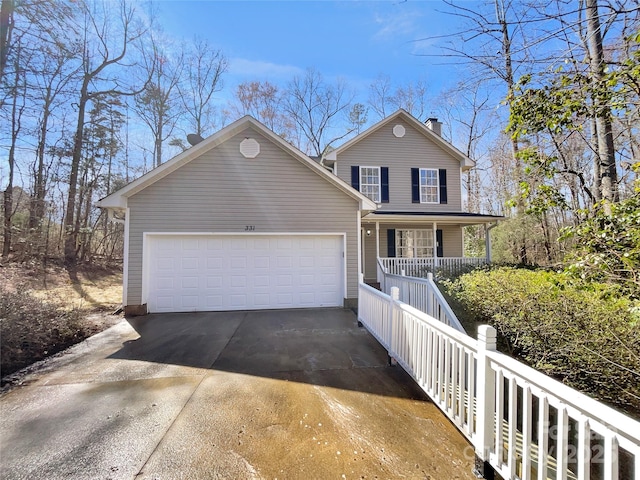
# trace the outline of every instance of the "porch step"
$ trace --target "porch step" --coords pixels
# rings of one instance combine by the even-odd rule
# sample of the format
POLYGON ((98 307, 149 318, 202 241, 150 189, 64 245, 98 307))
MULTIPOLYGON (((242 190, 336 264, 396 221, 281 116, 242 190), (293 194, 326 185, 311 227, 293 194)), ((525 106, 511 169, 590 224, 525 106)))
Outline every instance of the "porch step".
POLYGON ((366 282, 366 284, 380 291, 381 291, 380 283, 378 282, 366 282))

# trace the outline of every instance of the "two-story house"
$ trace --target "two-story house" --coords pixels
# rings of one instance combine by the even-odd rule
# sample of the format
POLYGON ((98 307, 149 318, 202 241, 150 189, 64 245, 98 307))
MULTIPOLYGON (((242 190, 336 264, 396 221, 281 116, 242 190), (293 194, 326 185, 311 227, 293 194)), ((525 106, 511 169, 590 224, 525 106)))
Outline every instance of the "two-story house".
POLYGON ((462 225, 493 222, 497 218, 462 213, 460 172, 471 167, 473 163, 426 125, 400 110, 331 153, 320 165, 251 117, 243 117, 100 201, 98 205, 124 221, 123 304, 127 313, 268 309, 356 305, 361 272, 374 281, 378 257, 419 260, 430 257, 463 257, 462 225))
POLYGON ((325 161, 333 170, 336 175, 375 202, 379 208, 362 218, 362 269, 366 281, 375 283, 378 257, 384 259, 383 264, 395 272, 406 269, 407 273, 419 271, 411 265, 432 269, 440 262, 444 266, 447 259, 460 259, 464 257, 464 238, 463 227, 470 225, 491 225, 502 217, 463 212, 463 202, 461 174, 474 166, 474 162, 441 137, 441 123, 432 117, 424 124, 403 110, 399 110, 330 153, 325 161), (395 262, 391 259, 415 259, 395 262))

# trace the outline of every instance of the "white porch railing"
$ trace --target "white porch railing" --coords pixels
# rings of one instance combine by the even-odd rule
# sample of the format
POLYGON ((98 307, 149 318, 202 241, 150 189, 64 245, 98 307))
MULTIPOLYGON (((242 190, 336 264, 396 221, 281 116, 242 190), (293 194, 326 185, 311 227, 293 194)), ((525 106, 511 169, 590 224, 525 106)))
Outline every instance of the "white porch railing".
POLYGON ((471 267, 477 267, 487 263, 486 257, 440 257, 436 258, 431 257, 427 258, 379 258, 388 273, 396 275, 400 275, 403 271, 408 276, 425 278, 428 272, 434 273, 443 272, 449 275, 455 275, 460 273, 471 267))
POLYGON ((458 331, 466 334, 466 331, 433 280, 432 274, 430 272, 426 279, 396 275, 385 275, 384 288, 381 287, 385 293, 390 294, 391 288, 396 287, 399 289, 399 300, 421 311, 450 326, 458 331))
POLYGON ((400 294, 399 300, 406 303, 452 327, 461 332, 466 333, 464 328, 440 291, 433 279, 432 273, 427 273, 426 278, 409 277, 402 275, 388 274, 380 258, 378 260, 378 277, 381 290, 385 293, 390 294, 392 287, 398 287, 400 294))
POLYGON ((359 287, 358 319, 414 379, 473 445, 477 458, 488 463, 505 479, 609 480, 640 479, 640 423, 582 394, 495 350, 496 330, 489 326, 480 326, 477 340, 398 300, 399 292, 394 287, 391 296, 362 283, 359 287))

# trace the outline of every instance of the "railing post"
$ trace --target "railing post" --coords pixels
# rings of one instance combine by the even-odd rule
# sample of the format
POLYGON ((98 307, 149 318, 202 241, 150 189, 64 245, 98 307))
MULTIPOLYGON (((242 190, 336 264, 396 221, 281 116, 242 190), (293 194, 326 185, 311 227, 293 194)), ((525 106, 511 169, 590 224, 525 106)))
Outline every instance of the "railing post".
POLYGON ((427 278, 429 282, 427 293, 427 304, 426 313, 431 316, 435 318, 434 311, 434 295, 432 285, 433 279, 433 275, 432 271, 427 273, 427 278))
POLYGON ((493 478, 493 470, 489 463, 490 453, 492 451, 494 422, 502 420, 495 420, 495 377, 492 371, 489 358, 487 352, 496 351, 496 330, 488 325, 480 325, 478 329, 478 335, 476 393, 476 439, 475 443, 476 465, 476 473, 486 478, 493 478))
POLYGON ((400 292, 398 287, 394 286, 390 290, 390 296, 388 312, 388 341, 390 350, 388 353, 388 361, 389 365, 395 366, 397 362, 395 358, 393 358, 391 354, 395 351, 395 341, 394 336, 395 328, 394 322, 395 312, 397 307, 395 303, 399 301, 399 294, 400 292))

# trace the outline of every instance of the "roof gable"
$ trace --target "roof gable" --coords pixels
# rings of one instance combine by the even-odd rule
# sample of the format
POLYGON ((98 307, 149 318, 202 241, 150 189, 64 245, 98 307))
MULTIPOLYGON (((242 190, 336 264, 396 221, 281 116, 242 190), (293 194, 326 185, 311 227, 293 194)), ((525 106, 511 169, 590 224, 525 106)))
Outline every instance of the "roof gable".
MULTIPOLYGON (((168 161, 135 180, 119 190, 98 201, 97 206, 101 208, 127 208, 127 199, 175 171, 219 145, 232 138, 249 127, 253 127, 265 137, 292 157, 311 170, 326 181, 332 184, 337 188, 358 201, 362 210, 372 211, 377 208, 375 204, 365 196, 353 189, 343 181, 312 160, 252 117, 246 116, 224 128, 168 161)), ((247 153, 252 154, 251 144, 247 153)))
POLYGON ((460 163, 460 167, 464 172, 475 166, 475 162, 461 152, 450 143, 435 133, 426 125, 418 120, 406 111, 401 108, 391 115, 380 121, 363 132, 350 140, 327 155, 327 160, 337 160, 340 154, 361 142, 385 126, 390 124, 395 121, 402 119, 413 127, 419 132, 449 154, 460 163))

